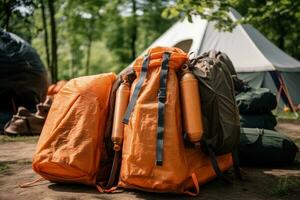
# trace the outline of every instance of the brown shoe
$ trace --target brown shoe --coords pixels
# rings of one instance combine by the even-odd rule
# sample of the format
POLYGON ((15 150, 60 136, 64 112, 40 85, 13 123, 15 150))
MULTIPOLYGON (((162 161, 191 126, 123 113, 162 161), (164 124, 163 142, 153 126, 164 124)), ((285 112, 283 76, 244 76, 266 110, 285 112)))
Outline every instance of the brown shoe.
POLYGON ((13 115, 12 119, 8 122, 7 123, 4 128, 4 133, 8 135, 38 135, 40 134, 43 127, 45 121, 45 117, 41 118, 40 117, 36 117, 35 114, 31 113, 30 111, 23 107, 19 107, 16 115, 13 115))

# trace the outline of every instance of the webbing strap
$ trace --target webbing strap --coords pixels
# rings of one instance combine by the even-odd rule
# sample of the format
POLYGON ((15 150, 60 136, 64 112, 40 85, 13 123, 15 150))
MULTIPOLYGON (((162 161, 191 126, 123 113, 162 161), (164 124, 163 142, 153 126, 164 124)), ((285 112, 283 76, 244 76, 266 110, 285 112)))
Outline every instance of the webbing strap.
POLYGON ((130 117, 131 114, 134 107, 136 103, 136 101, 142 86, 146 77, 147 73, 147 71, 149 63, 149 55, 146 55, 143 62, 142 66, 142 70, 140 76, 140 77, 137 84, 136 85, 133 93, 127 108, 126 112, 124 116, 123 121, 124 124, 128 124, 130 117))
POLYGON ((233 162, 233 166, 235 174, 239 180, 244 180, 242 175, 241 172, 239 162, 238 151, 237 147, 232 153, 233 162))
POLYGON ((163 55, 162 65, 160 75, 160 88, 158 94, 158 114, 157 131, 157 135, 156 154, 156 165, 162 166, 163 162, 163 146, 164 140, 163 142, 164 126, 164 115, 166 96, 167 79, 168 73, 168 69, 169 61, 171 53, 167 52, 166 51, 163 55))
POLYGON ((119 168, 120 162, 119 164, 120 160, 120 155, 121 155, 120 151, 115 151, 113 163, 111 170, 109 179, 107 184, 106 187, 108 189, 112 188, 115 182, 116 177, 117 175, 117 171, 119 168))
POLYGON ((220 169, 219 164, 218 164, 216 156, 212 149, 208 146, 207 147, 207 148, 209 155, 212 166, 218 178, 222 179, 223 181, 227 183, 231 183, 231 181, 227 178, 226 178, 220 169))

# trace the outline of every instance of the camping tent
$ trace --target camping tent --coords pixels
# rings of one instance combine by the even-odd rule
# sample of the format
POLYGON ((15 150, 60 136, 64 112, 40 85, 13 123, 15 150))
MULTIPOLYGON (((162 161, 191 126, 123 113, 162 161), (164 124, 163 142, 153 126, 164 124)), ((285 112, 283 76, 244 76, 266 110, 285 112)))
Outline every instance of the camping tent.
MULTIPOLYGON (((300 83, 300 62, 288 55, 277 47, 265 37, 256 29, 250 25, 237 25, 232 32, 220 32, 214 28, 214 22, 209 22, 200 18, 199 16, 194 16, 191 24, 187 19, 177 22, 150 46, 174 46, 179 47, 188 52, 193 52, 198 55, 212 49, 225 52, 231 59, 240 78, 248 82, 253 87, 264 87, 269 88, 278 95, 278 100, 281 99, 286 104, 292 107, 300 103, 300 92, 297 83, 300 83)), ((240 14, 231 8, 230 15, 233 20, 241 18, 240 14)))

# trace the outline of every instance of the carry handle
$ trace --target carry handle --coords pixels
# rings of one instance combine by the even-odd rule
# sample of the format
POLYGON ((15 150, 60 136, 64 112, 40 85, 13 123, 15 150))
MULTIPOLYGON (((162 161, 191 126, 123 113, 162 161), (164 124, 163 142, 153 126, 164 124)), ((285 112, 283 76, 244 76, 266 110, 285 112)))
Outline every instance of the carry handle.
POLYGON ((31 187, 36 185, 33 185, 39 182, 47 180, 46 179, 42 177, 39 178, 30 182, 25 183, 21 184, 19 184, 19 187, 22 188, 26 188, 31 187))
POLYGON ((198 179, 195 173, 192 173, 191 177, 194 185, 195 191, 195 192, 188 190, 184 191, 184 194, 187 194, 191 196, 198 196, 200 190, 199 188, 199 184, 198 179))

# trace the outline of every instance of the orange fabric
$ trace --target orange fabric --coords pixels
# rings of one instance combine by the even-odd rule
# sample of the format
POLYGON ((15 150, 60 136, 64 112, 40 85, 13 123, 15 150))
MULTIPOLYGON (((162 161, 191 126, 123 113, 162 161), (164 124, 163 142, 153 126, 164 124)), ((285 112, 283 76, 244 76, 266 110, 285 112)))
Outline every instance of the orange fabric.
POLYGON ((48 91, 47 94, 48 96, 52 96, 58 93, 60 90, 67 82, 66 80, 62 80, 60 81, 55 84, 53 84, 48 87, 48 91))
POLYGON ((100 165, 100 161, 105 159, 105 150, 103 142, 110 93, 112 85, 116 78, 115 74, 109 73, 92 76, 88 76, 74 79, 69 81, 59 92, 56 96, 50 110, 42 132, 38 142, 36 151, 33 160, 33 169, 45 179, 56 182, 73 182, 82 183, 90 185, 95 185, 96 181, 100 181, 98 174, 103 178, 108 175, 106 170, 100 165), (104 170, 106 174, 103 176, 104 170))
MULTIPOLYGON (((131 188, 147 191, 160 192, 184 193, 195 195, 199 192, 199 188, 194 185, 196 179, 201 185, 215 177, 214 172, 208 157, 199 150, 193 149, 185 149, 183 142, 182 127, 178 80, 176 72, 188 58, 184 52, 177 48, 168 48, 159 47, 148 50, 148 54, 151 58, 146 79, 142 86, 134 109, 131 115, 128 125, 125 125, 122 158, 122 162, 118 187, 131 188), (156 166, 156 153, 158 106, 158 101, 157 96, 160 83, 160 76, 162 56, 165 51, 171 52, 168 75, 164 119, 164 129, 163 160, 163 166, 156 166), (189 191, 194 189, 197 188, 195 193, 189 191)), ((139 79, 141 70, 143 57, 139 57, 134 64, 134 68, 137 73, 137 78, 133 83, 131 89, 131 96, 139 79)), ((217 158, 223 171, 232 166, 231 154, 217 158)))
MULTIPOLYGON (((169 63, 169 68, 174 70, 178 70, 185 61, 187 61, 187 54, 182 51, 181 49, 172 47, 173 48, 160 47, 156 47, 148 50, 147 54, 150 55, 150 62, 147 70, 155 68, 160 68, 162 61, 162 56, 164 52, 172 52, 169 63)), ((143 56, 139 56, 135 61, 133 66, 135 71, 137 72, 141 71, 143 60, 143 56)))

